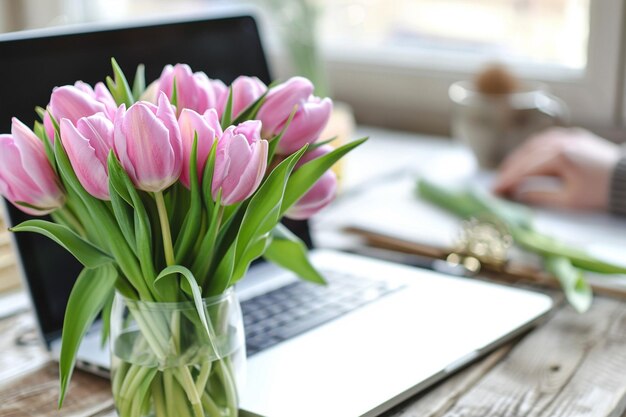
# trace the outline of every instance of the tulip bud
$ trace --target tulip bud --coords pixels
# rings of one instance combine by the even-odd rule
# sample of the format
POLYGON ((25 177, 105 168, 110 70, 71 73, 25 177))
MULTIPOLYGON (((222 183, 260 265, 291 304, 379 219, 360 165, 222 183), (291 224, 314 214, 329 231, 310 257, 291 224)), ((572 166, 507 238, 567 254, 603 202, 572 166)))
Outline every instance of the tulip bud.
POLYGON ((158 106, 145 102, 136 102, 127 111, 123 105, 118 109, 114 123, 114 146, 115 152, 122 165, 137 188, 151 192, 158 192, 167 188, 179 178, 182 168, 182 145, 180 131, 175 116, 174 109, 165 95, 161 93, 158 99, 158 106))
MULTIPOLYGON (((232 95, 232 119, 235 119, 245 110, 263 95, 267 89, 267 87, 261 80, 256 77, 240 76, 239 75, 231 85, 232 95)), ((229 94, 229 90, 227 89, 220 97, 218 101, 218 108, 224 113, 229 94)))
POLYGON ((218 115, 215 109, 208 109, 203 116, 190 109, 183 109, 178 120, 181 134, 183 155, 183 166, 180 180, 186 187, 190 188, 190 174, 191 154, 195 135, 197 134, 197 170, 198 178, 201 179, 209 155, 215 141, 219 139, 222 135, 222 131, 218 115))
POLYGON ((206 74, 202 72, 193 73, 190 67, 185 64, 178 64, 174 66, 169 65, 165 66, 158 81, 158 89, 166 94, 169 99, 172 100, 174 81, 176 82, 177 111, 178 115, 185 108, 193 110, 201 114, 207 110, 216 107, 219 96, 226 88, 222 82, 217 80, 210 80, 206 74))
MULTIPOLYGON (((331 170, 327 170, 314 184, 286 213, 286 217, 296 220, 303 220, 311 217, 332 202, 336 194, 337 186, 337 179, 336 174, 331 170)), ((332 147, 328 145, 324 145, 307 152, 296 165, 296 170, 302 165, 312 160, 322 156, 332 151, 332 147)))
POLYGON ((64 202, 64 195, 59 185, 59 181, 47 158, 43 144, 31 130, 17 119, 13 117, 12 122, 11 134, 0 134, 0 193, 22 211, 32 215, 42 215, 47 214, 62 206, 64 202), (27 207, 18 203, 25 203, 33 207, 27 207))
MULTIPOLYGON (((52 93, 48 109, 54 118, 59 122, 64 118, 68 119, 71 123, 75 124, 80 118, 90 116, 101 112, 105 114, 108 118, 112 120, 115 114, 117 107, 113 98, 108 90, 103 83, 97 83, 94 89, 84 82, 78 81, 74 86, 68 85, 55 88, 52 93)), ((54 127, 49 115, 47 113, 44 117, 44 126, 47 134, 50 140, 54 140, 54 127)))
POLYGON ((263 137, 271 137, 279 134, 284 127, 295 107, 297 109, 292 121, 277 147, 277 153, 284 155, 294 153, 305 145, 316 141, 329 120, 332 109, 332 101, 328 98, 321 99, 312 95, 314 87, 308 79, 301 77, 294 77, 270 90, 264 103, 258 113, 257 118, 263 122, 263 137))
POLYGON ((87 192, 99 199, 106 200, 110 199, 108 184, 108 172, 107 157, 113 145, 114 124, 102 112, 95 115, 81 118, 77 121, 76 126, 68 119, 61 119, 60 126, 61 140, 78 179, 87 192))
POLYGON ((268 151, 268 142, 260 138, 261 123, 256 120, 243 122, 237 126, 228 127, 218 142, 212 188, 213 197, 215 200, 220 189, 222 190, 222 197, 221 204, 227 206, 244 200, 251 196, 259 186, 264 176, 267 165, 268 151))

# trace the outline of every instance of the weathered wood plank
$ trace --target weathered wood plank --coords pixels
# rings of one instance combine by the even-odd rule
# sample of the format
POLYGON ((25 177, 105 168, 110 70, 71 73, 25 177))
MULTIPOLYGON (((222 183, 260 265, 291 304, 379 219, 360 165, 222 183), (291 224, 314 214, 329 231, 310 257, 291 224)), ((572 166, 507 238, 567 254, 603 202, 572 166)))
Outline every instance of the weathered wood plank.
POLYGON ((423 394, 415 397, 406 404, 386 413, 382 417, 439 417, 444 413, 453 405, 456 400, 468 390, 502 359, 512 348, 513 344, 507 344, 490 354, 485 358, 448 378, 423 394))
POLYGON ((49 357, 38 338, 33 314, 29 312, 12 317, 0 320, 0 360, 0 389, 5 384, 15 378, 22 376, 39 368, 49 361, 49 357))
POLYGON ((0 215, 0 292, 16 289, 21 285, 16 264, 16 262, 10 242, 10 236, 0 215))
POLYGON ((569 308, 561 308, 552 319, 522 340, 505 359, 460 398, 444 415, 448 417, 513 417, 517 416, 540 417, 588 416, 593 417, 620 417, 624 412, 626 393, 626 304, 613 300, 597 298, 588 314, 579 315, 569 308))
POLYGON ((58 411, 57 406, 59 389, 58 376, 58 364, 50 362, 38 370, 7 385, 3 386, 0 392, 0 415, 4 417, 91 417, 102 411, 110 409, 113 403, 111 394, 109 381, 77 370, 73 376, 69 391, 62 409, 58 411))

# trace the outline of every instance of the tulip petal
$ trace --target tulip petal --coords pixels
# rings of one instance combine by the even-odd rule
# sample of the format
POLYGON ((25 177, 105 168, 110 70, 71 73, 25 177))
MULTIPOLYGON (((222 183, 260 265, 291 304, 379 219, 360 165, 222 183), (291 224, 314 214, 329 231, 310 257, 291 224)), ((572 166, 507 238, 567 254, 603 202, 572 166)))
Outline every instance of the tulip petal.
POLYGON ((215 126, 219 126, 218 116, 214 108, 209 110, 203 116, 190 109, 183 109, 178 122, 180 129, 183 148, 183 166, 181 174, 181 181, 185 186, 189 187, 189 179, 190 161, 194 138, 196 133, 198 138, 197 149, 197 162, 198 177, 200 178, 204 169, 208 157, 214 142, 218 136, 215 126))
POLYGON ((99 160, 104 162, 106 164, 109 152, 113 146, 113 140, 114 124, 103 114, 98 112, 98 114, 84 118, 79 119, 75 126, 81 134, 87 138, 94 149, 99 160))
MULTIPOLYGON (((56 177, 51 167, 46 155, 44 146, 40 139, 24 124, 16 118, 13 118, 11 130, 15 146, 19 149, 21 162, 23 167, 28 170, 28 175, 44 194, 59 194, 56 177)), ((30 200, 23 200, 28 202, 30 200)))
MULTIPOLYGON (((162 191, 178 179, 182 166, 182 145, 180 141, 180 133, 177 126, 175 132, 170 132, 163 121, 158 118, 156 114, 159 110, 143 102, 137 102, 124 112, 123 105, 119 108, 116 117, 114 138, 115 150, 122 165, 137 187, 145 191, 155 192, 162 191)), ((168 112, 161 109, 163 115, 168 112)))
MULTIPOLYGON (((267 88, 265 84, 256 77, 239 76, 232 84, 231 87, 233 92, 232 97, 232 115, 233 119, 237 118, 244 110, 254 103, 257 99, 263 95, 267 88)), ((227 96, 221 99, 224 101, 221 105, 225 106, 227 96)))
POLYGON ((61 131, 61 140, 70 160, 73 169, 76 174, 78 179, 87 192, 99 199, 106 200, 110 199, 108 185, 108 176, 106 164, 106 153, 99 158, 96 149, 90 144, 98 141, 94 136, 101 135, 84 119, 80 119, 78 123, 82 122, 83 130, 87 130, 95 132, 91 142, 67 119, 62 119, 60 127, 61 131))
POLYGON ((236 126, 230 126, 224 133, 218 143, 212 188, 213 199, 217 196, 218 190, 222 189, 222 204, 230 205, 248 198, 258 187, 263 178, 266 169, 268 153, 268 143, 264 140, 260 140, 259 135, 260 123, 256 121, 249 121, 236 126), (251 135, 246 137, 245 133, 251 135))
MULTIPOLYGON (((284 155, 290 154, 297 151, 306 144, 315 142, 319 137, 326 126, 332 112, 332 101, 327 98, 321 100, 313 98, 302 105, 295 115, 291 123, 288 127, 278 146, 278 153, 284 155)), ((281 130, 284 127, 280 126, 281 130)))
POLYGON ((275 134, 280 131, 282 126, 288 118, 296 105, 301 105, 312 95, 314 88, 313 84, 308 79, 301 77, 293 77, 284 83, 272 88, 268 93, 264 103, 258 113, 257 118, 263 122, 263 126, 264 132, 270 132, 270 134, 275 134))
MULTIPOLYGON (((174 108, 169 101, 165 94, 161 93, 158 99, 158 106, 156 110, 156 116, 166 127, 169 133, 170 144, 174 153, 175 161, 178 162, 182 162, 182 143, 180 131, 174 108)), ((180 170, 180 166, 176 169, 180 170)))
POLYGON ((249 162, 240 177, 228 200, 233 201, 231 202, 225 201, 224 204, 232 204, 232 202, 242 201, 251 196, 258 188, 264 176, 267 166, 268 144, 267 140, 261 140, 251 145, 252 151, 249 162))
POLYGON ((64 197, 56 181, 56 177, 45 155, 45 151, 38 152, 36 147, 32 147, 25 143, 23 138, 16 138, 12 135, 2 134, 0 138, 0 193, 13 203, 23 202, 42 209, 38 210, 20 205, 20 210, 32 215, 41 215, 49 213, 63 204, 64 197), (39 176, 33 177, 31 172, 48 173, 44 177, 39 176))
POLYGON ((242 135, 236 135, 231 137, 227 149, 230 163, 226 172, 222 187, 224 190, 224 198, 226 199, 237 186, 240 180, 242 174, 250 162, 252 154, 252 152, 246 138, 242 135))
POLYGON ((296 220, 304 220, 309 218, 318 212, 332 202, 335 196, 337 188, 337 179, 335 173, 330 170, 323 174, 321 178, 313 185, 309 191, 296 202, 286 213, 286 217, 296 220))
POLYGON ((215 108, 217 104, 218 94, 221 94, 221 88, 224 84, 211 81, 206 74, 199 72, 193 73, 190 67, 185 64, 178 64, 174 66, 169 65, 164 68, 159 79, 159 90, 166 94, 167 97, 172 98, 174 81, 176 83, 178 115, 184 107, 193 110, 199 113, 203 113, 210 108, 215 108))
POLYGON ((79 118, 92 115, 101 112, 106 112, 105 105, 97 101, 94 97, 82 90, 72 86, 63 86, 55 89, 51 95, 50 106, 52 113, 56 120, 66 118, 75 123, 79 118))

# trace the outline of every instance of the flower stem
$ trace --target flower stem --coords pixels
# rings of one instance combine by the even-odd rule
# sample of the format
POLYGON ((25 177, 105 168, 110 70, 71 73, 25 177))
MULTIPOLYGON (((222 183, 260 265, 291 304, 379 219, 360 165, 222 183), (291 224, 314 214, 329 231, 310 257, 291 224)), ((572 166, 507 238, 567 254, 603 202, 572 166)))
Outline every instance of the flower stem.
POLYGON ((163 388, 163 382, 162 373, 158 372, 152 384, 152 393, 154 401, 155 417, 167 417, 167 413, 165 400, 165 396, 163 388))
POLYGON ((166 260, 166 264, 169 266, 175 265, 175 260, 170 227, 168 217, 167 210, 164 199, 162 190, 154 193, 155 198, 157 206, 162 234, 164 250, 166 260))

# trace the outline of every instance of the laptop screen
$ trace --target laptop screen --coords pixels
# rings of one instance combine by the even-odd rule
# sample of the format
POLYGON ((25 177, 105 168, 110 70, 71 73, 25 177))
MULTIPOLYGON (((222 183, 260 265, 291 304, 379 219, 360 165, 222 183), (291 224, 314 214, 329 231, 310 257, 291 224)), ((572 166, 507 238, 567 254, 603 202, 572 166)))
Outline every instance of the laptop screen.
MULTIPOLYGON (((0 38, 0 79, 4 81, 0 93, 0 132, 10 132, 11 116, 15 116, 30 126, 36 118, 34 109, 37 105, 45 107, 54 86, 73 84, 77 79, 94 84, 111 74, 110 58, 114 56, 131 81, 138 63, 146 64, 146 81, 156 80, 165 64, 188 63, 194 71, 204 71, 212 78, 218 78, 229 84, 237 75, 255 75, 266 83, 270 83, 270 76, 255 21, 249 16, 207 19, 142 26, 67 33, 57 33, 39 37, 10 34, 0 38)), ((65 306, 72 286, 81 268, 77 261, 56 244, 44 237, 31 233, 18 233, 15 237, 42 331, 47 342, 57 337, 62 327, 65 306)), ((16 224, 30 217, 8 204, 9 224, 16 224)), ((308 229, 305 223, 289 224, 309 245, 308 229)))

